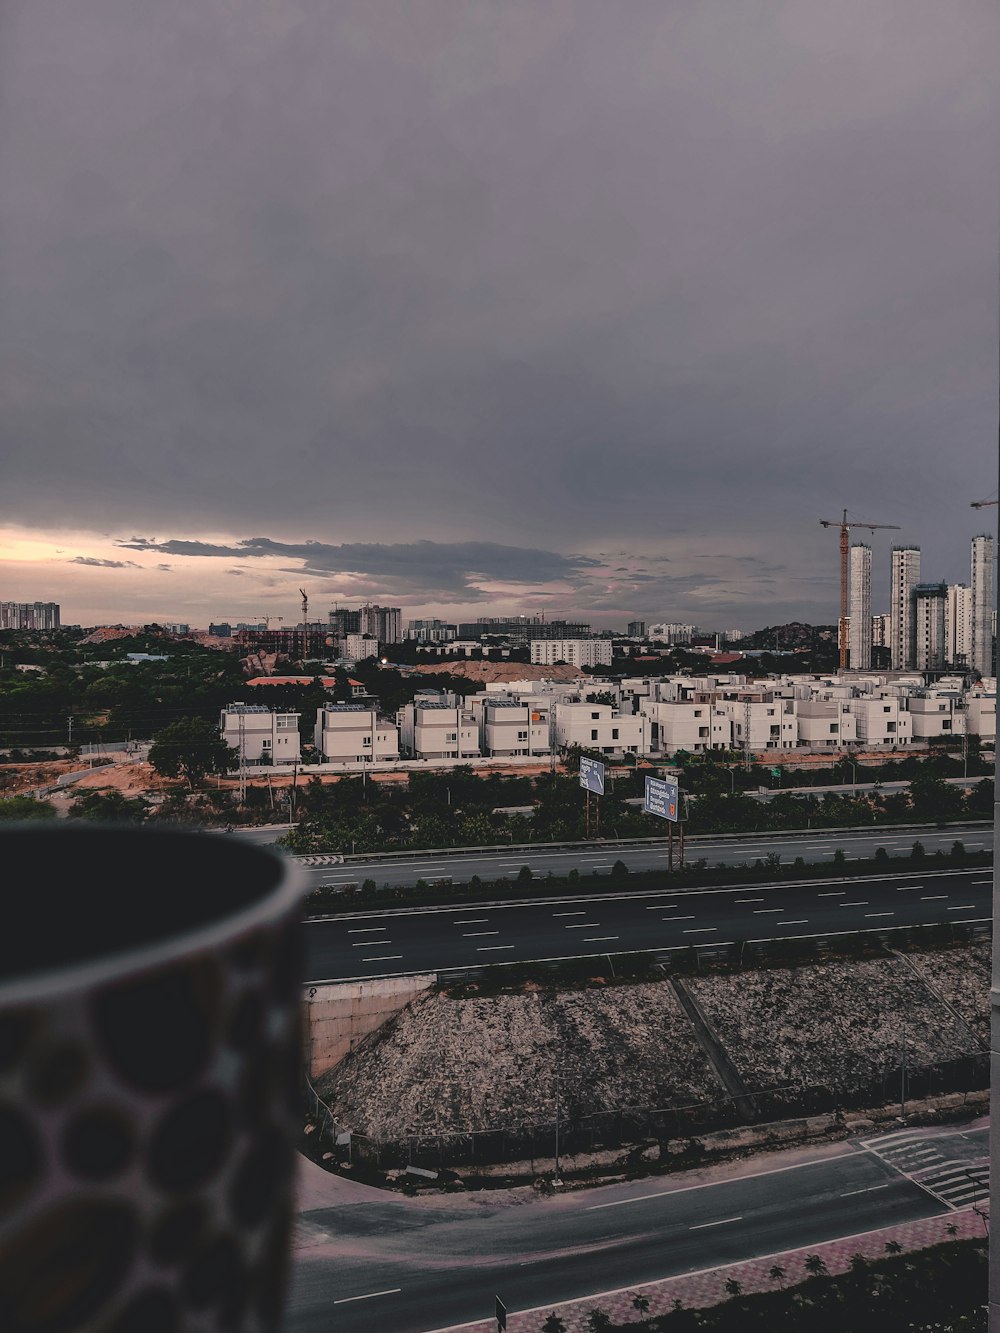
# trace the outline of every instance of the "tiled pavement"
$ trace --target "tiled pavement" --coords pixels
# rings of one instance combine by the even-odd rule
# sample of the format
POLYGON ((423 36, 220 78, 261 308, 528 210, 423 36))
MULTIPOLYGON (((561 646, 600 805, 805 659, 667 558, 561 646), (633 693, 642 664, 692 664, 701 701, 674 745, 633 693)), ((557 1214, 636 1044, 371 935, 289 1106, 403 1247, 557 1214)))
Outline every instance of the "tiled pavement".
MULTIPOLYGON (((734 1278, 746 1293, 794 1285, 810 1275, 805 1263, 808 1256, 819 1255, 831 1275, 847 1271, 855 1253, 870 1259, 885 1257, 887 1243, 897 1243, 903 1251, 919 1250, 953 1238, 982 1237, 985 1233, 984 1217, 969 1205, 944 1214, 798 1250, 788 1251, 732 1265, 712 1268, 560 1305, 541 1307, 533 1311, 508 1314, 507 1333, 539 1333, 546 1316, 554 1309, 561 1317, 568 1333, 587 1333, 587 1318, 594 1308, 604 1309, 615 1323, 639 1322, 642 1318, 668 1312, 676 1299, 687 1307, 708 1307, 729 1298, 724 1284, 734 1278), (635 1309, 632 1297, 642 1295, 650 1302, 646 1317, 635 1309), (784 1269, 784 1275, 776 1279, 769 1276, 772 1268, 784 1269), (955 1228, 953 1236, 946 1228, 955 1228)), ((496 1322, 491 1319, 460 1326, 464 1333, 495 1333, 496 1322)))

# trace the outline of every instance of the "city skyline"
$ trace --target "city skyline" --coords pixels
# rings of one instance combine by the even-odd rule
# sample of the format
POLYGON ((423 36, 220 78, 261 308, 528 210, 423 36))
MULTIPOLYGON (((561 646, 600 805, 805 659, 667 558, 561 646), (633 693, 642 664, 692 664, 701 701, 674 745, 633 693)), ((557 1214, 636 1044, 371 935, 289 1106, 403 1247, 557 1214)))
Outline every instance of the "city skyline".
MULTIPOLYGON (((7 597, 61 600, 71 620, 207 619, 211 615, 293 614, 301 582, 316 602, 371 599, 450 619, 536 608, 609 626, 636 617, 708 624, 835 620, 838 553, 817 522, 844 506, 922 546, 926 567, 951 583, 963 577, 962 548, 977 529, 968 503, 991 493, 996 432, 996 91, 992 59, 1000 17, 987 7, 894 4, 776 6, 764 12, 637 2, 627 24, 597 2, 492 7, 431 3, 418 26, 403 6, 269 7, 260 0, 207 0, 191 25, 170 6, 151 15, 105 0, 80 8, 13 0, 0 56, 0 197, 7 597)), ((878 545, 873 606, 885 605, 878 545)))

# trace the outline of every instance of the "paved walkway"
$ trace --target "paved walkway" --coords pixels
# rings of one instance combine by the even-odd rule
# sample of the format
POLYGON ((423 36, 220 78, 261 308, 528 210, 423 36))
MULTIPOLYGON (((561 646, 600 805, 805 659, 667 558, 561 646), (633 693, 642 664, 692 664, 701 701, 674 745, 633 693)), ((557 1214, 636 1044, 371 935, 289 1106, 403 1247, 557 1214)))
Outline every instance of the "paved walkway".
MULTIPOLYGON (((886 1244, 894 1242, 904 1251, 915 1251, 952 1239, 980 1238, 985 1234, 984 1218, 971 1207, 798 1250, 787 1251, 740 1263, 701 1270, 660 1281, 593 1296, 584 1300, 507 1315, 507 1333, 538 1333, 549 1312, 556 1311, 564 1323, 568 1333, 588 1333, 587 1319, 595 1307, 607 1311, 614 1324, 625 1324, 669 1312, 676 1299, 689 1308, 713 1306, 729 1298, 724 1284, 735 1278, 745 1294, 795 1285, 811 1275, 804 1264, 809 1255, 819 1255, 831 1275, 846 1272, 855 1253, 870 1259, 886 1257, 886 1244), (633 1296, 642 1295, 650 1302, 645 1317, 633 1306, 633 1296), (782 1268, 785 1275, 775 1281, 769 1274, 773 1266, 782 1268), (955 1227, 954 1236, 946 1230, 955 1227)), ((496 1323, 492 1319, 459 1326, 466 1333, 495 1333, 496 1323)))

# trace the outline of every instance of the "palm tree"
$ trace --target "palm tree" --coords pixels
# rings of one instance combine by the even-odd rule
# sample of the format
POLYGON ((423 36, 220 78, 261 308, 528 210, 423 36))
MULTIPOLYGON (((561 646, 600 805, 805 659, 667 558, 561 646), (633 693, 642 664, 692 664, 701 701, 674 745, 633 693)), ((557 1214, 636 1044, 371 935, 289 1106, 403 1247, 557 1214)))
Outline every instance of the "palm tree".
POLYGON ((895 1240, 890 1240, 885 1243, 884 1247, 887 1254, 897 1254, 901 1252, 902 1248, 901 1244, 895 1240))
POLYGON ((771 1265, 768 1276, 773 1282, 781 1281, 786 1275, 786 1269, 779 1264, 771 1265))
POLYGON ((811 1254, 806 1256, 804 1263, 804 1267, 811 1275, 816 1276, 825 1274, 828 1270, 824 1260, 817 1254, 811 1254))
POLYGON ((636 1311, 643 1315, 647 1313, 650 1307, 650 1302, 648 1298, 640 1294, 633 1295, 632 1306, 636 1311))

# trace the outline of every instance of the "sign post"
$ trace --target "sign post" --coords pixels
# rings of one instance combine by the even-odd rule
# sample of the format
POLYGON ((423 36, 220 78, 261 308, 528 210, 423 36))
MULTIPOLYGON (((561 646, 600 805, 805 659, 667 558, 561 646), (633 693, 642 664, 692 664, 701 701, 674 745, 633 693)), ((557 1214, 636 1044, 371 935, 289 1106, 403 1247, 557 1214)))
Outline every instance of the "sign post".
MULTIPOLYGON (((645 781, 645 791, 643 807, 644 812, 668 820, 668 872, 672 872, 674 867, 674 848, 673 829, 679 818, 680 799, 679 784, 675 781, 646 776, 645 781)), ((680 867, 684 866, 684 831, 681 823, 680 828, 680 867)))
MULTIPOLYGON (((585 822, 585 836, 589 839, 591 832, 591 795, 599 797, 605 795, 605 765, 600 761, 585 756, 580 759, 579 785, 587 791, 585 822)), ((598 802, 596 807, 595 832, 600 829, 600 807, 598 802)))
POLYGON ((505 1333, 507 1322, 507 1311, 506 1307, 499 1296, 495 1296, 495 1311, 497 1326, 497 1333, 505 1333))

